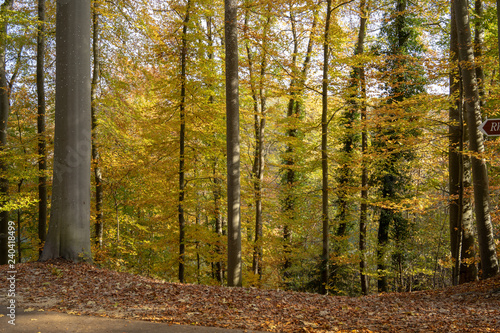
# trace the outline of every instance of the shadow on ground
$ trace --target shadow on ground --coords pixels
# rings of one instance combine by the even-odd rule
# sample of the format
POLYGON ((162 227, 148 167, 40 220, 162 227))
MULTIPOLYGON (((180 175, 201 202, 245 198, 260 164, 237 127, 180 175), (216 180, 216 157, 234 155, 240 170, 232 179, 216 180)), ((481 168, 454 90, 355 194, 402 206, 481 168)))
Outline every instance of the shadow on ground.
POLYGON ((235 333, 250 332, 252 331, 234 330, 228 330, 220 328, 214 328, 194 326, 172 325, 164 323, 156 323, 138 320, 117 319, 89 316, 81 315, 81 316, 49 311, 30 311, 26 312, 21 309, 16 309, 15 318, 15 326, 9 323, 12 319, 8 316, 7 307, 2 305, 0 311, 0 333, 60 333, 64 332, 81 333, 92 333, 96 332, 103 333, 207 333, 235 333))

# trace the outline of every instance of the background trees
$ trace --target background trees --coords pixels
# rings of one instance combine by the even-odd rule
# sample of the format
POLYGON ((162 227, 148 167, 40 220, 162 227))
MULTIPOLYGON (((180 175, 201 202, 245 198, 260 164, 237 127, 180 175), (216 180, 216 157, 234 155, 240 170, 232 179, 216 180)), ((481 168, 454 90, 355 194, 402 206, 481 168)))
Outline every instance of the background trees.
MULTIPOLYGON (((114 4, 94 0, 95 21, 93 63, 85 65, 93 71, 92 93, 94 153, 92 182, 100 194, 92 197, 91 226, 97 239, 92 250, 94 262, 117 269, 179 281, 212 284, 228 283, 318 292, 322 286, 337 294, 369 293, 377 290, 411 290, 451 284, 458 246, 449 243, 462 231, 448 212, 458 195, 463 199, 470 195, 461 182, 461 192, 450 186, 458 180, 448 180, 448 155, 490 161, 490 190, 496 194, 498 164, 490 156, 496 153, 496 140, 486 141, 484 151, 449 149, 448 126, 460 125, 460 101, 449 121, 449 110, 459 93, 448 94, 448 75, 457 64, 449 55, 451 18, 448 1, 386 1, 375 4, 367 1, 332 1, 328 11, 326 2, 290 0, 271 1, 249 0, 240 3, 236 21, 240 34, 232 44, 226 42, 224 3, 201 0, 183 2, 130 0, 114 4), (235 278, 226 260, 229 252, 227 237, 237 233, 228 214, 233 201, 226 172, 227 143, 237 143, 226 135, 226 97, 235 102, 239 98, 240 211, 242 276, 235 278), (239 73, 239 95, 227 94, 224 77, 239 73), (232 60, 233 72, 224 66, 232 60)), ((3 211, 19 218, 20 250, 25 260, 36 260, 43 223, 38 226, 38 178, 55 169, 49 157, 46 172, 34 165, 45 155, 37 147, 40 138, 47 138, 46 155, 53 156, 54 114, 54 8, 47 3, 45 64, 46 112, 45 136, 38 135, 34 72, 37 34, 16 27, 38 27, 37 8, 34 2, 12 7, 15 12, 27 13, 4 20, 14 27, 1 36, 23 36, 25 45, 18 58, 22 38, 6 39, 5 73, 10 78, 19 62, 17 81, 11 88, 11 115, 15 115, 15 125, 5 130, 2 177, 11 181, 5 186, 3 211)), ((484 114, 495 115, 498 103, 497 74, 485 67, 484 114)), ((481 65, 497 62, 496 27, 486 26, 481 65)), ((489 245, 493 251, 499 216, 492 209, 489 245)), ((57 177, 47 183, 48 196, 57 197, 57 177)), ((484 17, 494 17, 496 7, 485 1, 484 17)), ((468 251, 467 266, 476 268, 480 259, 468 251)), ((455 169, 462 180, 466 167, 455 169)), ((491 208, 496 206, 496 196, 491 195, 491 208)))

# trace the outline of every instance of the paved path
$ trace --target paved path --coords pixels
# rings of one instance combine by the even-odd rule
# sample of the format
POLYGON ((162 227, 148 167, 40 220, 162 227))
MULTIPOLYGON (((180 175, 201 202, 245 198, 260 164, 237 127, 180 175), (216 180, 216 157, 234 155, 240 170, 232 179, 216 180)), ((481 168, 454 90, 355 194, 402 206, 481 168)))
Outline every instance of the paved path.
POLYGON ((3 305, 0 310, 0 333, 7 333, 82 333, 232 333, 255 332, 257 331, 232 330, 194 326, 172 325, 164 323, 156 323, 138 320, 117 319, 89 316, 81 316, 49 311, 37 311, 25 312, 20 309, 16 309, 15 326, 8 323, 10 319, 7 315, 7 309, 3 305))

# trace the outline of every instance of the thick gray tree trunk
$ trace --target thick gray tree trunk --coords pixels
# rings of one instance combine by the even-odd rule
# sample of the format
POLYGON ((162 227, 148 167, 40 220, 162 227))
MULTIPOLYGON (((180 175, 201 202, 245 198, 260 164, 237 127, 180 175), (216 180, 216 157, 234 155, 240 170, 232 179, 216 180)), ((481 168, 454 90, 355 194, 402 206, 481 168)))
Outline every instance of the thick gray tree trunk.
POLYGON ((91 261, 90 234, 90 197, 91 129, 90 32, 90 0, 57 0, 56 29, 56 101, 52 203, 50 220, 46 243, 40 261, 61 257, 76 262, 81 261, 91 261))
POLYGON ((227 151, 227 189, 228 211, 228 273, 227 280, 229 286, 242 286, 242 280, 241 233, 240 192, 240 159, 239 126, 239 86, 238 63, 238 39, 237 12, 238 4, 237 0, 225 0, 225 45, 226 57, 225 61, 226 77, 226 117, 227 127, 226 131, 227 151))
POLYGON ((466 119, 469 136, 469 149, 474 154, 472 157, 472 169, 474 189, 474 194, 476 218, 476 224, 478 235, 482 272, 482 277, 487 278, 496 275, 499 269, 492 224, 490 214, 489 191, 489 185, 487 168, 485 160, 480 158, 478 155, 484 152, 483 138, 478 126, 482 123, 479 96, 478 85, 474 63, 474 53, 469 21, 467 0, 455 0, 455 19, 457 27, 459 48, 459 60, 465 64, 461 66, 462 77, 464 90, 466 119))

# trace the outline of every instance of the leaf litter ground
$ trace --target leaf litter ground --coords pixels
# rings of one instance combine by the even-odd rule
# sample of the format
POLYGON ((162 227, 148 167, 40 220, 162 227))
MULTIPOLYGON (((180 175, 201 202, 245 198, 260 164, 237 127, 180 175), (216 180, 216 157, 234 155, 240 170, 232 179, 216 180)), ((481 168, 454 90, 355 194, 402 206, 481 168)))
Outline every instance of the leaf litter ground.
MULTIPOLYGON (((28 310, 45 310, 116 318, 137 319, 175 324, 193 325, 277 332, 500 332, 500 277, 438 290, 407 293, 390 293, 358 297, 341 297, 250 288, 237 288, 171 283, 131 274, 102 269, 86 264, 76 264, 60 259, 42 263, 35 262, 16 265, 16 306, 28 310)), ((0 285, 7 286, 8 265, 0 266, 0 285)), ((1 304, 7 303, 6 290, 0 294, 1 304)))

